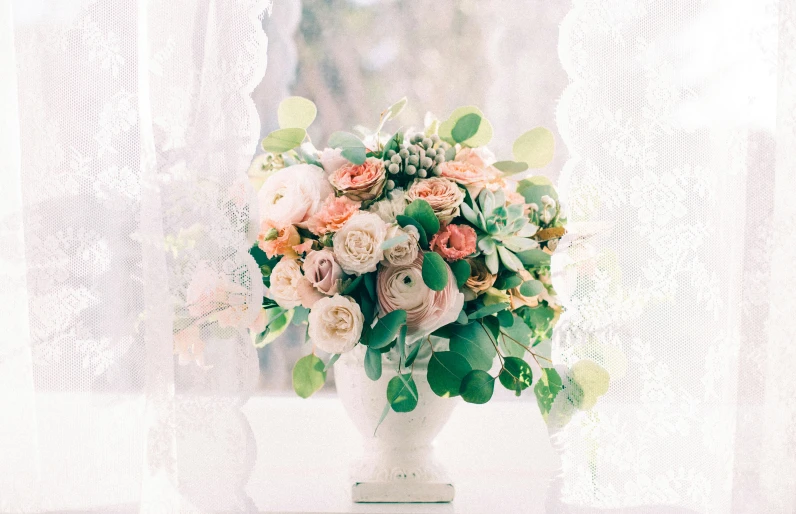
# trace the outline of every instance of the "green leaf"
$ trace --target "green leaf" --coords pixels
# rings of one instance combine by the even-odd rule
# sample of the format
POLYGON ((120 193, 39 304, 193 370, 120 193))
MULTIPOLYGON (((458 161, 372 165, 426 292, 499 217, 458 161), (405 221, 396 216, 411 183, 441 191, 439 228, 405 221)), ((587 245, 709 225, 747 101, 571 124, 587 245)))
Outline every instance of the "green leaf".
POLYGON ((293 309, 293 315, 291 321, 293 325, 300 325, 308 322, 309 309, 302 306, 298 306, 293 309))
POLYGON ((479 323, 475 322, 465 325, 456 325, 452 326, 452 333, 449 346, 451 351, 462 355, 473 369, 477 369, 488 371, 492 366, 496 353, 495 347, 486 332, 485 328, 479 323))
POLYGON ((503 368, 499 375, 499 379, 503 386, 510 390, 514 391, 518 397, 523 390, 530 386, 532 382, 532 371, 528 363, 517 357, 505 357, 503 364, 503 368))
POLYGON ((516 253, 517 256, 523 264, 525 266, 531 268, 536 268, 549 267, 551 262, 551 256, 546 252, 537 248, 538 249, 532 249, 516 253))
POLYGON ((408 329, 408 326, 404 324, 401 327, 397 339, 397 344, 399 356, 400 359, 406 361, 406 337, 408 329))
POLYGON ((511 273, 505 272, 500 274, 495 282, 494 287, 500 290, 506 290, 515 288, 521 285, 523 281, 522 277, 516 273, 511 273))
POLYGON ((537 127, 523 134, 514 142, 512 150, 515 160, 527 163, 530 168, 540 168, 545 166, 551 162, 554 156, 555 144, 555 140, 552 132, 544 127, 537 127))
POLYGON ((523 296, 528 297, 536 296, 540 294, 545 291, 544 285, 538 280, 529 280, 520 285, 519 291, 523 296))
POLYGON ((538 175, 519 181, 517 187, 517 192, 521 194, 524 198, 526 203, 535 203, 541 210, 542 204, 541 197, 545 195, 549 196, 557 201, 558 197, 557 191, 549 179, 540 175, 538 175))
POLYGON ((470 320, 474 320, 482 318, 496 313, 502 310, 508 309, 511 305, 508 303, 498 303, 482 307, 471 313, 467 316, 470 320))
POLYGON ((279 310, 275 309, 269 309, 267 315, 267 324, 265 332, 255 342, 255 347, 259 348, 263 347, 277 339, 288 327, 294 315, 294 309, 279 310))
POLYGON ((441 256, 433 252, 428 252, 423 255, 422 272, 422 277, 425 284, 431 289, 435 291, 441 291, 446 287, 448 279, 448 271, 445 263, 441 256))
POLYGON ((509 175, 525 171, 529 168, 527 163, 523 162, 509 161, 498 161, 492 165, 504 173, 504 175, 509 175))
POLYGON ((469 319, 465 311, 463 310, 461 311, 460 311, 457 317, 456 323, 462 325, 466 325, 469 323, 469 319))
POLYGON ((324 372, 328 371, 336 362, 340 357, 340 354, 333 354, 330 358, 329 360, 324 367, 324 372))
POLYGON ((427 372, 427 377, 429 385, 434 393, 441 397, 454 397, 460 395, 461 384, 463 377, 472 370, 471 366, 463 356, 457 353, 450 351, 438 351, 433 353, 429 361, 427 372))
POLYGON ((332 133, 327 144, 333 148, 338 148, 342 149, 341 155, 354 164, 363 164, 366 159, 366 148, 363 142, 355 135, 347 132, 340 131, 332 133))
POLYGON ((382 356, 381 352, 369 347, 366 352, 364 362, 364 366, 366 374, 372 381, 378 381, 382 374, 382 356))
POLYGON ((460 392, 462 397, 466 402, 476 404, 483 404, 488 402, 493 395, 495 378, 490 375, 485 371, 476 369, 467 374, 462 381, 460 392))
POLYGON ((349 295, 353 293, 360 284, 365 277, 362 275, 358 275, 346 285, 342 293, 344 295, 349 295))
POLYGON ((376 272, 371 272, 364 275, 364 281, 366 290, 369 296, 374 302, 377 301, 376 282, 377 281, 376 272))
POLYGON ((409 367, 412 365, 416 358, 422 345, 422 341, 417 341, 412 347, 409 353, 406 357, 404 365, 405 367, 409 367))
POLYGON ((429 240, 424 228, 419 222, 412 218, 406 215, 397 215, 396 220, 401 227, 405 227, 409 225, 413 226, 418 229, 419 235, 419 243, 422 248, 427 249, 429 244, 429 240))
POLYGON ((471 272, 471 267, 468 261, 462 259, 449 263, 451 269, 456 279, 457 284, 458 288, 462 288, 470 276, 471 272))
MULTIPOLYGON (((451 144, 457 143, 453 138, 452 131, 458 121, 465 116, 469 114, 476 114, 482 118, 478 128, 477 133, 462 143, 466 146, 473 147, 478 147, 487 145, 491 140, 493 133, 493 128, 490 122, 484 117, 482 112, 476 106, 466 106, 457 108, 453 111, 448 119, 440 124, 439 129, 439 137, 451 144)), ((449 159, 446 152, 446 160, 452 160, 453 156, 449 159)))
POLYGON ((297 96, 293 96, 285 99, 279 104, 278 111, 278 120, 280 128, 296 128, 307 129, 317 116, 317 108, 313 102, 305 98, 297 96))
POLYGON ((513 326, 515 320, 512 312, 508 310, 501 310, 496 315, 497 319, 501 327, 509 327, 513 326))
POLYGON ((300 397, 305 398, 309 397, 324 385, 326 378, 326 374, 323 361, 315 355, 311 354, 298 360, 295 365, 292 372, 293 386, 294 390, 300 397))
POLYGON ((408 239, 408 234, 402 234, 395 237, 386 240, 382 243, 381 248, 383 250, 387 250, 399 244, 406 242, 408 239))
POLYGON ((383 410, 383 411, 375 428, 373 436, 375 437, 377 431, 379 427, 383 422, 386 418, 391 409, 391 405, 389 401, 388 401, 383 410))
POLYGON ((540 411, 545 418, 550 411, 557 394, 563 389, 561 377, 554 368, 546 368, 542 370, 541 375, 534 388, 534 391, 540 411))
POLYGON ((499 345, 504 354, 513 357, 521 357, 525 354, 526 350, 523 346, 527 347, 531 346, 532 333, 530 328, 526 325, 520 317, 513 313, 509 313, 509 311, 504 311, 510 314, 513 320, 511 325, 501 325, 498 340, 499 345))
POLYGON ((395 412, 409 412, 415 409, 417 405, 417 387, 410 373, 405 375, 393 377, 389 382, 387 388, 387 399, 392 408, 395 412))
POLYGON ((497 246, 497 254, 499 255, 501 263, 508 269, 512 271, 518 271, 522 268, 522 264, 516 256, 510 250, 503 246, 497 246))
POLYGON ((384 120, 391 120, 395 118, 404 109, 408 102, 407 97, 403 97, 385 110, 382 114, 384 120))
POLYGON ((428 238, 432 236, 438 232, 440 228, 440 223, 429 203, 425 200, 421 199, 416 199, 406 207, 406 208, 403 214, 412 218, 421 224, 428 238))
POLYGON ((261 144, 264 151, 275 153, 281 153, 286 152, 301 145, 306 136, 306 130, 302 128, 284 128, 272 132, 264 138, 261 144))
POLYGON ((469 113, 458 119, 451 130, 452 139, 457 143, 461 143, 473 137, 477 132, 482 119, 480 115, 476 113, 469 113))
POLYGON ((374 349, 380 349, 388 345, 395 339, 401 326, 406 324, 406 310, 395 310, 377 319, 375 326, 370 330, 368 346, 374 349))

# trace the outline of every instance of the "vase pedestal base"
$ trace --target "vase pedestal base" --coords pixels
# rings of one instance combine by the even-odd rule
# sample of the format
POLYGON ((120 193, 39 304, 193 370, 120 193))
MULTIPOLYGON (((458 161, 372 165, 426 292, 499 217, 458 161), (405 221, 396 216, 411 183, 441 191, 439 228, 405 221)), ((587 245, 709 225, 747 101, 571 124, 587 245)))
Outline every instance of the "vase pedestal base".
POLYGON ((395 481, 387 482, 355 482, 352 487, 352 500, 357 503, 444 503, 451 502, 454 497, 454 488, 451 483, 437 482, 395 481))

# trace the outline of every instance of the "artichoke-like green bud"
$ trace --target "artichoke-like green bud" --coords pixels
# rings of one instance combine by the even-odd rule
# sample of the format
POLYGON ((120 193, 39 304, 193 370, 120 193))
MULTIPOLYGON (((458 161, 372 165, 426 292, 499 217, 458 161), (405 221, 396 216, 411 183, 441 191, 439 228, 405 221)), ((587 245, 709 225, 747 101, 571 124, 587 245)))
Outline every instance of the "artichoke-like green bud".
POLYGON ((431 158, 427 157, 423 157, 421 161, 421 164, 422 168, 426 168, 426 169, 430 168, 433 164, 433 162, 431 158))
POLYGON ((426 178, 427 176, 427 172, 426 170, 421 168, 417 173, 418 177, 422 178, 426 178))
POLYGON ((445 161, 445 158, 444 153, 439 152, 435 155, 434 160, 437 164, 441 163, 445 161))
POLYGON ((431 148, 426 150, 426 156, 433 159, 436 156, 437 152, 435 149, 431 148))
POLYGON ((413 165, 407 165, 405 169, 405 173, 410 176, 413 176, 416 172, 417 170, 415 166, 413 165))
POLYGON ((409 155, 409 153, 407 149, 406 148, 402 148, 399 152, 400 157, 404 159, 406 159, 409 155))
POLYGON ((393 190, 395 187, 395 182, 392 180, 387 180, 386 185, 387 190, 393 190))
POLYGON ((442 172, 442 170, 439 166, 435 166, 432 170, 433 175, 436 176, 441 176, 442 172))
POLYGON ((407 160, 408 160, 409 165, 416 166, 419 164, 419 157, 416 155, 410 155, 407 160))
POLYGON ((399 164, 393 163, 391 163, 388 167, 388 169, 389 173, 393 174, 397 174, 400 170, 400 168, 399 164))
POLYGON ((402 160, 400 156, 398 155, 393 155, 390 159, 392 163, 397 164, 401 164, 402 160))
POLYGON ((433 142, 430 138, 424 138, 422 141, 423 146, 427 148, 428 148, 432 147, 434 143, 433 142))

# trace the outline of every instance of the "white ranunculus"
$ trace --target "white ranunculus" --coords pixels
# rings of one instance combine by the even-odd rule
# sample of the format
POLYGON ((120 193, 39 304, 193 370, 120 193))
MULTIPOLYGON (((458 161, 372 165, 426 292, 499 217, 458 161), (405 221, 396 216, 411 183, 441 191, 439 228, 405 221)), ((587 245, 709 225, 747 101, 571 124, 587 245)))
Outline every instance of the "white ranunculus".
POLYGON ((262 186, 258 193, 258 199, 261 221, 268 221, 276 228, 280 229, 290 225, 301 224, 318 211, 324 200, 333 193, 333 189, 322 169, 316 166, 307 164, 298 164, 280 170, 269 177, 262 186))
POLYGON ((334 149, 330 148, 324 148, 319 154, 319 161, 328 175, 345 165, 350 164, 349 160, 342 156, 342 149, 338 148, 334 149))
POLYGON ((386 264, 401 265, 410 264, 416 259, 418 252, 419 233, 416 227, 409 225, 402 228, 397 225, 391 225, 387 230, 386 240, 405 235, 407 236, 407 240, 384 250, 384 259, 386 264))
POLYGON ((270 276, 270 285, 269 289, 270 295, 281 307, 288 309, 301 305, 309 308, 313 306, 315 301, 323 296, 313 288, 310 282, 302 273, 301 267, 297 260, 282 258, 274 267, 270 276))
POLYGON ((368 211, 377 214, 386 223, 395 223, 397 215, 404 213, 407 203, 404 190, 400 189, 395 189, 387 193, 386 197, 374 203, 369 207, 368 211))
POLYGON ((308 321, 309 325, 308 333, 315 346, 324 351, 333 354, 341 354, 352 350, 359 341, 364 326, 364 317, 358 304, 346 296, 336 295, 331 297, 325 297, 315 302, 309 314, 308 321))
POLYGON ((346 273, 359 275, 376 270, 378 264, 383 258, 382 244, 386 239, 387 227, 383 220, 375 214, 367 212, 360 212, 353 215, 333 237, 333 249, 337 262, 346 273))

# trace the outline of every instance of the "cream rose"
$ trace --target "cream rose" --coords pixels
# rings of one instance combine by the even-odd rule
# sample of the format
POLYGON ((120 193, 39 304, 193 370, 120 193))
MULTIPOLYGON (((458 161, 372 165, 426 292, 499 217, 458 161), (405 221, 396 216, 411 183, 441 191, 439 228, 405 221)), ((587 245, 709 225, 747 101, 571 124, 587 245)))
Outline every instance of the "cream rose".
POLYGON ((315 346, 324 351, 333 354, 341 354, 352 350, 359 341, 364 326, 364 317, 358 304, 349 298, 341 295, 336 295, 331 297, 324 297, 316 302, 309 314, 308 321, 309 325, 308 330, 309 336, 315 346))
POLYGON ((385 240, 387 227, 383 220, 377 215, 369 212, 359 212, 352 216, 334 236, 333 241, 333 248, 335 257, 338 263, 346 273, 359 275, 376 270, 378 264, 383 258, 382 244, 385 240))
POLYGON ((458 187, 456 183, 446 178, 438 177, 416 180, 409 189, 406 194, 406 200, 408 204, 417 199, 423 199, 429 203, 440 222, 447 223, 459 215, 459 206, 462 202, 465 196, 463 191, 458 187))
POLYGON ((344 275, 342 270, 335 260, 333 252, 330 249, 326 248, 322 250, 310 252, 305 259, 303 267, 306 277, 315 289, 328 296, 336 294, 340 292, 344 275))
POLYGON ((409 225, 402 228, 397 225, 391 225, 387 231, 386 240, 405 235, 407 236, 407 240, 384 250, 384 264, 403 265, 410 264, 416 259, 418 252, 419 233, 416 227, 409 225))
POLYGON ((289 309, 301 305, 310 309, 316 301, 324 296, 314 289, 309 281, 302 273, 301 268, 297 260, 282 258, 274 267, 271 273, 269 291, 272 297, 281 307, 289 309))
POLYGON ((377 284, 377 292, 380 308, 385 313, 401 309, 406 310, 409 343, 414 341, 456 320, 463 306, 464 296, 458 289, 455 278, 447 264, 448 281, 446 286, 442 291, 436 292, 427 287, 422 278, 423 255, 419 254, 413 262, 405 265, 393 265, 382 269, 378 275, 377 284))
POLYGON ((322 169, 316 166, 307 164, 299 164, 279 170, 267 179, 258 193, 258 198, 261 220, 268 222, 273 226, 280 229, 290 225, 301 224, 318 211, 324 201, 333 191, 322 169))
POLYGON ((407 204, 404 191, 401 189, 394 189, 386 194, 385 198, 371 204, 367 211, 377 214, 386 223, 395 223, 397 215, 404 214, 407 204))

